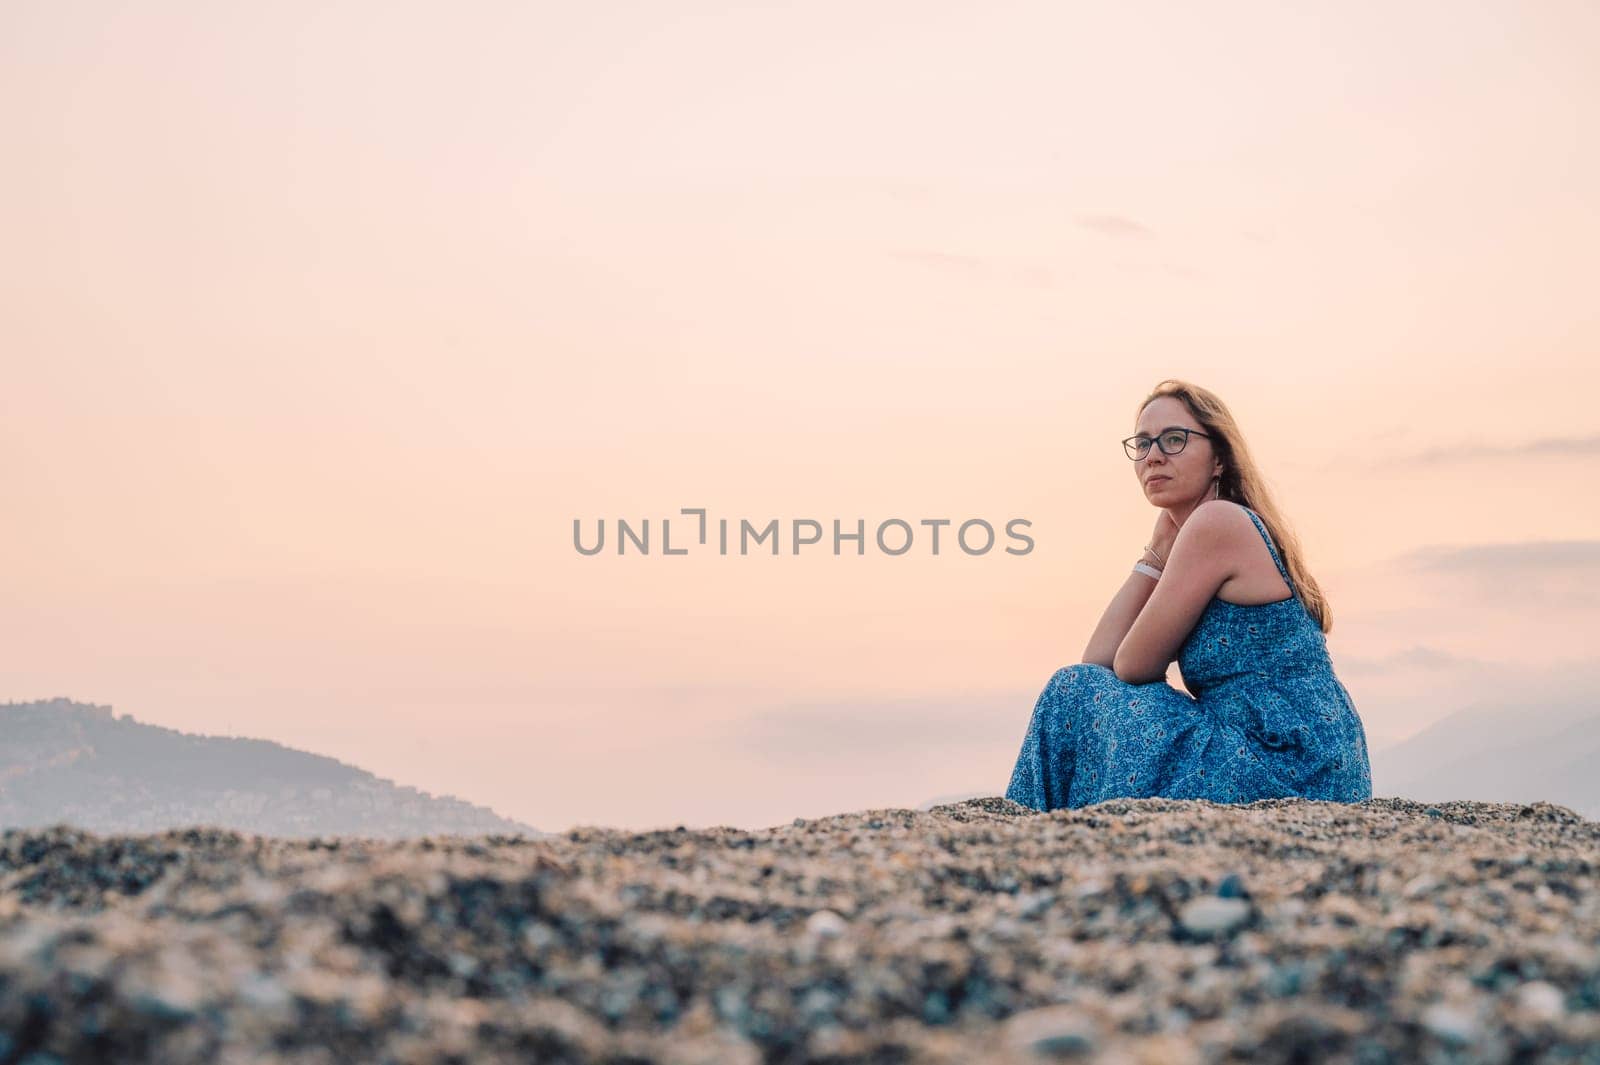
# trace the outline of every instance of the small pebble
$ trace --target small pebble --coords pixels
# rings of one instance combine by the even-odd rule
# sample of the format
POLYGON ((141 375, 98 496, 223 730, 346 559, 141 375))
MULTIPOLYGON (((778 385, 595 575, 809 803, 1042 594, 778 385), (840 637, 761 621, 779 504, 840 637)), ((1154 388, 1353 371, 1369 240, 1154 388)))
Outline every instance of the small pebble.
POLYGON ((1005 1024, 1004 1041, 1013 1051, 1048 1059, 1068 1059, 1088 1056, 1097 1046, 1097 1031, 1093 1020, 1077 1007, 1063 1005, 1041 1008, 1014 1015, 1005 1024))
POLYGON ((1407 881, 1401 890, 1402 897, 1409 899, 1415 899, 1430 893, 1440 885, 1438 878, 1427 873, 1423 873, 1407 881))
POLYGON ((1238 898, 1227 898, 1211 895, 1192 900, 1183 907, 1180 914, 1180 921, 1184 930, 1193 936, 1206 937, 1224 935, 1246 922, 1250 915, 1250 903, 1238 898))
POLYGON ((1480 1025, 1472 1013, 1462 1007, 1447 1003, 1437 1003, 1425 1008, 1421 1018, 1424 1028, 1443 1041, 1454 1045, 1463 1046, 1473 1043, 1479 1038, 1481 1030, 1480 1025))
POLYGON ((834 938, 844 935, 849 929, 849 923, 839 914, 830 910, 820 910, 810 915, 806 923, 807 934, 821 938, 834 938))
POLYGON ((1545 981, 1531 981, 1520 985, 1516 994, 1518 1006, 1532 1019, 1539 1021, 1552 1022, 1564 1016, 1566 1012, 1565 996, 1557 987, 1545 981))

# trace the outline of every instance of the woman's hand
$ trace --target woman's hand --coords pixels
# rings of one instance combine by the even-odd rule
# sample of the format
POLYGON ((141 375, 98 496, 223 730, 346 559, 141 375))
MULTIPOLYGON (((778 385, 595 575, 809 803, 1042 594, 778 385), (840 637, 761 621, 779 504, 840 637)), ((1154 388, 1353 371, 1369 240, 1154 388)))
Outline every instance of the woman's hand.
MULTIPOLYGON (((1166 561, 1169 557, 1180 527, 1167 508, 1160 508, 1155 526, 1148 543, 1153 550, 1158 553, 1159 560, 1154 562, 1157 566, 1164 567, 1166 561)), ((1146 557, 1150 556, 1147 550, 1146 557)))

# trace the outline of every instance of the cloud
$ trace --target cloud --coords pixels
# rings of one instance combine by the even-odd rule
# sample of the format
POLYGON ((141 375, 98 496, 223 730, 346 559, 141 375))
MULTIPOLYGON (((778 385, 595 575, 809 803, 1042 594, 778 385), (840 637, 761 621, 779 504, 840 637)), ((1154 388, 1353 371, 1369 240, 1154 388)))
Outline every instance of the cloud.
POLYGON ((1081 227, 1110 236, 1146 238, 1155 236, 1153 231, 1136 220, 1121 215, 1081 215, 1077 218, 1081 227))
POLYGON ((1503 611, 1521 607, 1600 608, 1600 540, 1570 540, 1566 541, 1531 541, 1446 547, 1431 545, 1396 557, 1396 567, 1465 594, 1468 600, 1487 604, 1503 611))
POLYGON ((978 277, 987 277, 1031 287, 1056 288, 1056 271, 1048 267, 1030 263, 1007 263, 972 255, 925 249, 895 249, 888 252, 891 257, 943 272, 978 277))
POLYGON ((1526 608, 1592 609, 1600 606, 1600 540, 1551 540, 1459 545, 1427 545, 1389 558, 1377 568, 1421 580, 1440 604, 1449 601, 1492 606, 1499 614, 1526 608))
POLYGON ((982 273, 985 269, 984 261, 976 256, 920 249, 890 250, 891 257, 943 270, 972 274, 982 273))
POLYGON ((1394 560, 1405 568, 1418 572, 1438 572, 1504 576, 1559 572, 1566 575, 1574 571, 1600 571, 1600 540, 1562 540, 1558 541, 1527 541, 1447 547, 1429 546, 1397 556, 1394 560))
POLYGON ((1169 262, 1153 263, 1139 263, 1119 262, 1114 264, 1118 268, 1127 271, 1151 273, 1162 273, 1191 280, 1199 279, 1205 276, 1203 272, 1192 268, 1169 262))
MULTIPOLYGON (((1457 444, 1432 446, 1409 451, 1391 450, 1372 458, 1354 459, 1343 455, 1314 460, 1291 458, 1281 460, 1287 468, 1325 473, 1349 473, 1356 469, 1364 475, 1411 476, 1418 467, 1426 468, 1456 465, 1467 466, 1475 463, 1568 457, 1584 462, 1600 454, 1600 434, 1564 437, 1547 437, 1518 443, 1492 444, 1470 441, 1457 444)), ((1369 433, 1360 438, 1372 443, 1380 444, 1406 432, 1398 426, 1379 433, 1369 433)))
POLYGON ((1387 455, 1373 463, 1373 467, 1390 468, 1401 466, 1457 464, 1496 459, 1514 459, 1561 456, 1588 457, 1600 455, 1600 434, 1562 437, 1548 437, 1513 444, 1492 444, 1473 442, 1427 448, 1413 452, 1387 455))

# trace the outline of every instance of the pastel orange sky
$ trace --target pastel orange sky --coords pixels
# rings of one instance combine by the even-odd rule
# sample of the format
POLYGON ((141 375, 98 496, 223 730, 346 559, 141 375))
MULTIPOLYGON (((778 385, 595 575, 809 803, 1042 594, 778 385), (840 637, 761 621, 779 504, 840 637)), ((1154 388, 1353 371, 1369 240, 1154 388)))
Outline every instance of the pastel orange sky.
POLYGON ((1599 605, 1600 200, 1600 9, 1585 2, 1358 5, 965 3, 585 4, 0 4, 0 277, 6 582, 0 700, 71 696, 176 729, 279 740, 556 831, 572 826, 761 825, 1004 787, 1035 699, 1052 672, 1078 657, 1155 521, 1118 443, 1154 382, 1175 375, 1217 390, 1237 414, 1335 610, 1329 649, 1378 749, 1489 693, 1558 692, 1592 674, 1599 605), (849 554, 580 556, 571 523, 659 521, 689 507, 754 522, 1030 520, 1031 554, 849 554))

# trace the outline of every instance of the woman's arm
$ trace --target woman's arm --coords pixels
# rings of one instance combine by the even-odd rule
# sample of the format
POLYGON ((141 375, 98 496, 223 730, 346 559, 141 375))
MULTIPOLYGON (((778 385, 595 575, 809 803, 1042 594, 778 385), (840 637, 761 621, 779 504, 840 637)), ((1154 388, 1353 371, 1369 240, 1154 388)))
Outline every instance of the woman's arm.
POLYGON ((1082 662, 1089 664, 1098 664, 1113 669, 1116 652, 1157 586, 1157 581, 1137 571, 1132 571, 1106 609, 1083 652, 1082 662))
POLYGON ((1160 581, 1149 581, 1154 589, 1114 653, 1112 668, 1120 680, 1134 684, 1160 682, 1222 583, 1237 572, 1237 560, 1246 535, 1239 523, 1250 523, 1242 508, 1230 503, 1206 502, 1188 517, 1175 541, 1160 581))

